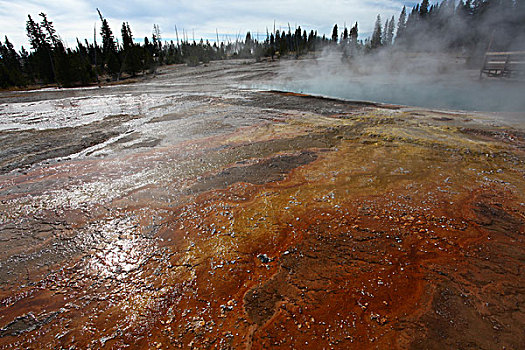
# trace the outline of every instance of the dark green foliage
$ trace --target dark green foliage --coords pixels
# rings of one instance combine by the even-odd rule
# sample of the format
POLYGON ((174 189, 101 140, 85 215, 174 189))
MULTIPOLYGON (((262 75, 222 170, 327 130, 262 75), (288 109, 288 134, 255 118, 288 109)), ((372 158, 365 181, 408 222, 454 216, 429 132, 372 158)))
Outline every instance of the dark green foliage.
POLYGON ((397 31, 396 40, 398 40, 402 38, 403 37, 406 30, 406 8, 404 5, 403 8, 400 14, 398 21, 397 31))
POLYGON ((248 31, 246 35, 243 48, 240 50, 239 55, 240 58, 248 58, 252 57, 252 50, 254 49, 255 45, 254 41, 252 39, 250 31, 248 31))
POLYGON ((121 30, 122 40, 123 45, 119 53, 121 65, 120 68, 120 73, 125 72, 129 75, 134 76, 143 69, 142 59, 144 55, 144 50, 140 46, 133 43, 133 36, 129 25, 127 22, 123 22, 121 30))
POLYGON ((429 1, 427 0, 422 0, 422 2, 419 7, 419 13, 420 17, 425 17, 429 12, 429 1))
POLYGON ((102 23, 100 33, 102 37, 103 47, 103 51, 104 55, 106 55, 110 52, 116 52, 116 47, 112 31, 109 26, 106 19, 102 16, 101 12, 97 9, 100 18, 102 23))
POLYGON ((54 68, 53 41, 56 45, 57 39, 51 22, 48 21, 44 13, 39 14, 43 19, 42 24, 35 22, 29 14, 26 24, 27 33, 31 46, 34 50, 34 55, 30 55, 28 59, 31 65, 35 67, 36 74, 35 78, 44 83, 50 83, 57 82, 56 77, 56 73, 54 68), (43 27, 47 32, 47 36, 43 29, 43 27))
POLYGON ((382 32, 381 41, 383 46, 388 46, 388 40, 387 36, 389 24, 389 20, 388 18, 385 22, 382 32))
POLYGON ((380 15, 378 15, 375 23, 374 30, 370 43, 372 49, 376 49, 382 46, 382 36, 381 19, 380 15))
POLYGON ((394 36, 395 24, 395 19, 393 15, 390 20, 390 21, 386 22, 389 24, 387 25, 385 25, 385 45, 392 45, 393 40, 394 36))
POLYGON ((102 37, 102 54, 102 61, 104 64, 104 68, 113 78, 117 78, 120 73, 120 69, 121 65, 117 51, 117 49, 113 34, 106 19, 102 16, 101 12, 97 9, 100 19, 102 23, 100 33, 102 37))
POLYGON ((122 37, 123 49, 125 51, 129 49, 133 46, 133 40, 131 30, 128 23, 122 23, 121 33, 122 37))
POLYGON ((45 36, 39 24, 34 21, 30 15, 28 15, 28 20, 26 23, 26 29, 27 33, 32 49, 37 50, 42 48, 46 45, 45 36))
POLYGON ((5 40, 5 45, 0 42, 0 57, 2 58, 0 62, 0 83, 2 88, 5 88, 9 86, 21 86, 25 85, 25 79, 22 72, 21 58, 19 54, 15 51, 13 46, 10 42, 6 35, 5 40))
POLYGON ((335 43, 337 43, 338 39, 338 27, 336 23, 333 28, 332 35, 332 41, 335 43))
POLYGON ((513 50, 522 50, 525 45, 525 17, 520 9, 520 4, 524 0, 461 0, 456 4, 454 0, 445 0, 440 3, 430 5, 428 0, 424 0, 419 4, 415 6, 405 22, 406 12, 404 8, 398 22, 396 45, 409 50, 424 51, 449 51, 466 53, 475 60, 479 60, 488 48, 494 51, 513 50))
POLYGON ((356 22, 354 26, 351 29, 349 33, 349 35, 350 41, 356 45, 357 45, 358 31, 358 23, 356 22))
POLYGON ((56 47, 59 45, 59 40, 55 30, 53 26, 53 23, 47 19, 47 15, 45 13, 41 13, 38 15, 42 17, 41 28, 46 31, 45 32, 45 39, 44 39, 47 44, 56 47))

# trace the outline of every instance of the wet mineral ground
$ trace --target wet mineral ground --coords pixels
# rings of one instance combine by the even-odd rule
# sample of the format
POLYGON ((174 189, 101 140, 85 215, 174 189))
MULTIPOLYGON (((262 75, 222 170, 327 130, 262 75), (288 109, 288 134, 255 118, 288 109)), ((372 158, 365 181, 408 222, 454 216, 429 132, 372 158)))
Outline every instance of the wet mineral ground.
POLYGON ((271 81, 279 73, 279 63, 228 61, 197 67, 176 66, 163 69, 155 78, 133 84, 80 89, 0 93, 0 349, 167 349, 171 348, 228 349, 294 348, 299 349, 525 349, 525 133, 519 121, 525 116, 429 110, 399 106, 351 102, 252 88, 258 84, 271 81))

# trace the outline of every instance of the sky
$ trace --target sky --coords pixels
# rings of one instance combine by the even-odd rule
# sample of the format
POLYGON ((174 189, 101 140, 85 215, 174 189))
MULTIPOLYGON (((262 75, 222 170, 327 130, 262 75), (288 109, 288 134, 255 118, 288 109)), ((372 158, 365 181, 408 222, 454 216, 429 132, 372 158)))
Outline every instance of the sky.
POLYGON ((109 23, 115 37, 120 41, 120 30, 123 21, 129 23, 135 41, 142 41, 145 36, 151 37, 154 23, 160 26, 162 40, 175 40, 175 25, 181 38, 184 31, 189 39, 216 41, 216 30, 219 34, 219 41, 238 38, 244 39, 247 31, 251 31, 253 38, 259 33, 261 41, 265 38, 267 29, 271 32, 275 23, 276 29, 288 30, 288 23, 293 30, 297 26, 307 30, 317 30, 320 35, 325 34, 329 37, 335 23, 341 28, 346 24, 349 28, 358 21, 359 39, 365 39, 372 31, 377 15, 381 14, 383 21, 395 14, 396 22, 403 5, 412 6, 413 2, 390 0, 267 0, 212 0, 154 0, 142 1, 134 0, 120 1, 78 0, 47 0, 43 1, 29 0, 0 0, 0 37, 3 42, 6 35, 18 51, 23 46, 29 50, 25 27, 28 13, 36 21, 40 21, 39 13, 44 12, 53 23, 57 32, 68 47, 76 47, 76 37, 83 41, 93 42, 93 29, 97 25, 97 42, 101 42, 100 35, 100 22, 96 9, 100 10, 109 23))

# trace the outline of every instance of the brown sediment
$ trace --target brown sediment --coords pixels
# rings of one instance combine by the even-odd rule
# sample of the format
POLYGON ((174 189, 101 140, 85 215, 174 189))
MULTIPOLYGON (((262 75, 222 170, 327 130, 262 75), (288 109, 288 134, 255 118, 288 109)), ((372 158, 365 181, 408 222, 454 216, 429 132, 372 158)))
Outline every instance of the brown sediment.
POLYGON ((28 207, 6 217, 3 227, 14 237, 33 230, 26 244, 38 246, 39 253, 25 252, 11 242, 1 256, 12 258, 11 266, 32 266, 30 260, 49 262, 45 273, 0 274, 6 281, 0 302, 0 348, 207 348, 264 349, 277 347, 306 349, 421 348, 521 348, 525 340, 522 330, 525 323, 523 261, 525 222, 524 156, 520 131, 460 125, 462 118, 440 119, 439 114, 420 110, 416 118, 406 111, 368 106, 339 105, 329 108, 330 101, 319 101, 319 113, 293 109, 304 102, 300 96, 274 94, 274 105, 281 103, 279 122, 264 122, 226 134, 110 160, 69 163, 57 167, 30 171, 23 179, 11 174, 10 183, 2 187, 2 207, 14 209, 31 189, 36 202, 39 180, 58 187, 70 173, 82 175, 81 183, 87 183, 100 172, 116 181, 143 168, 154 168, 152 179, 99 203, 48 209, 31 221, 28 207), (50 254, 56 256, 65 243, 75 246, 65 249, 67 258, 38 258, 50 254))
POLYGON ((280 94, 285 96, 289 96, 306 97, 311 97, 311 95, 299 93, 290 92, 280 91, 273 90, 269 92, 280 94))
POLYGON ((292 92, 275 90, 271 90, 269 93, 285 96, 300 97, 300 101, 317 101, 323 104, 327 103, 338 106, 343 105, 355 107, 358 106, 362 107, 366 106, 373 107, 377 107, 381 106, 390 109, 399 109, 401 106, 386 104, 380 104, 372 102, 362 101, 347 101, 339 99, 321 96, 292 92))
MULTIPOLYGON (((249 106, 255 106, 259 108, 272 108, 280 110, 287 110, 300 111, 310 113, 315 113, 321 115, 331 115, 341 113, 347 113, 351 111, 366 109, 371 111, 380 105, 372 102, 348 101, 309 95, 286 92, 274 91, 267 92, 261 92, 260 94, 253 96, 250 100, 237 102, 249 106)), ((381 105, 382 108, 393 110, 399 109, 399 106, 385 105, 381 105)))
POLYGON ((465 128, 467 127, 461 129, 461 132, 466 133, 464 134, 475 136, 483 140, 494 140, 512 144, 521 149, 525 149, 525 133, 521 131, 517 130, 508 130, 504 129, 494 130, 488 130, 485 128, 465 128))
POLYGON ((291 170, 295 168, 310 163, 318 157, 312 152, 302 152, 296 155, 281 155, 267 160, 263 160, 255 164, 251 165, 230 167, 217 174, 203 178, 196 184, 189 189, 189 193, 198 192, 196 193, 217 189, 225 188, 237 182, 248 182, 254 184, 263 184, 283 180, 284 176, 291 170))

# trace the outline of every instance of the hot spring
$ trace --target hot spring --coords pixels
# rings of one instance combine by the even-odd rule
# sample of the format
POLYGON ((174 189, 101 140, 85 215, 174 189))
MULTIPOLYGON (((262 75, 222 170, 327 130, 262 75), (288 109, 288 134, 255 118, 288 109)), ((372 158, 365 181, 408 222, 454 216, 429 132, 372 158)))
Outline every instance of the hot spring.
POLYGON ((315 59, 282 64, 278 78, 264 88, 356 101, 365 101, 439 109, 488 112, 525 112, 525 81, 490 78, 479 79, 479 70, 465 68, 464 60, 440 56, 410 58, 397 56, 365 56, 351 63, 343 62, 339 57, 332 54, 315 59))

